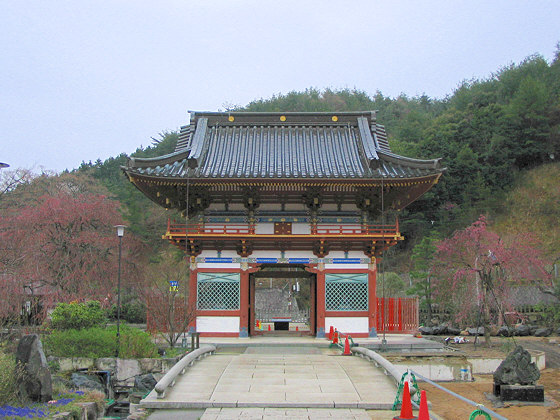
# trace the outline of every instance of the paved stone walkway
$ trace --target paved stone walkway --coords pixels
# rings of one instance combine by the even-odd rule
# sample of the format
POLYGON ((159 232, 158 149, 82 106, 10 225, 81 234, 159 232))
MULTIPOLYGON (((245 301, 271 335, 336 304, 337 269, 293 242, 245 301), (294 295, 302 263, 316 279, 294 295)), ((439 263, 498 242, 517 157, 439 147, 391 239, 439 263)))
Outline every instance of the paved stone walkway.
MULTIPOLYGON (((307 420, 332 420, 336 419, 349 420, 391 420, 400 413, 398 411, 384 410, 347 409, 317 408, 311 409, 293 408, 210 408, 206 409, 183 409, 157 410, 148 416, 148 420, 247 420, 290 420, 294 419, 307 420)), ((439 420, 430 413, 432 420, 439 420)))
POLYGON ((339 409, 317 408, 219 408, 208 408, 199 420, 231 420, 235 419, 252 420, 288 420, 335 420, 372 420, 371 416, 363 409, 339 409))
MULTIPOLYGON (((341 356, 339 351, 315 348, 273 347, 249 347, 245 353, 239 354, 218 353, 199 361, 186 372, 168 392, 165 399, 157 399, 154 391, 140 404, 147 408, 267 408, 300 408, 305 410, 320 408, 367 409, 390 409, 396 392, 394 382, 370 362, 356 356, 341 356)), ((348 418, 364 418, 361 411, 354 413, 350 409, 348 418)), ((211 412, 207 415, 219 416, 221 412, 211 412)), ((306 420, 311 416, 298 411, 306 420)), ((226 417, 207 417, 221 420, 226 417)))

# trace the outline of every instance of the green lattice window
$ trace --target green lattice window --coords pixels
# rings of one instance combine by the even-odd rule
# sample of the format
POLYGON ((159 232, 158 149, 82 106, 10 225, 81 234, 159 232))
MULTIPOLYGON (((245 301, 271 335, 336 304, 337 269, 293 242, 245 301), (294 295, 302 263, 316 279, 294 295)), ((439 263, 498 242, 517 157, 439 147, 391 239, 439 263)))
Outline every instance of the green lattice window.
POLYGON ((368 310, 368 273, 343 273, 339 274, 329 273, 326 276, 326 288, 325 292, 326 306, 326 311, 363 311, 368 310))
POLYGON ((204 310, 237 310, 240 306, 240 273, 198 273, 197 282, 197 309, 204 310))

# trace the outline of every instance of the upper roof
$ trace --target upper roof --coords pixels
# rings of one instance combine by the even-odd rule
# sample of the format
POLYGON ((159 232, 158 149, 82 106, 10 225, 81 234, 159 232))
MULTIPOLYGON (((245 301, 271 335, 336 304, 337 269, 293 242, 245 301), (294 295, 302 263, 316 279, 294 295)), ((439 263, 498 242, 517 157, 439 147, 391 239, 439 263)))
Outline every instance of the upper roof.
POLYGON ((175 152, 171 154, 149 159, 131 158, 124 170, 130 175, 136 174, 142 176, 171 179, 183 178, 210 179, 261 179, 265 178, 296 179, 416 178, 442 173, 439 159, 429 160, 411 159, 393 154, 390 149, 384 127, 376 122, 375 112, 311 113, 278 112, 270 113, 240 112, 192 112, 189 126, 182 126, 175 152))

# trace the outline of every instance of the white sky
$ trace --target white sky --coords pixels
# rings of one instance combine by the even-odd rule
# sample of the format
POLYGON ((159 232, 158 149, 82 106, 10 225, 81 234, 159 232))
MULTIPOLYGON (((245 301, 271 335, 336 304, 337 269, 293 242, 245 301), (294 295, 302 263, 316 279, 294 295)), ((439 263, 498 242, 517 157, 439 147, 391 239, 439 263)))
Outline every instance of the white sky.
POLYGON ((3 0, 0 9, 0 160, 16 168, 72 169, 87 161, 133 152, 139 145, 147 146, 161 131, 177 129, 188 122, 187 110, 220 110, 227 104, 244 105, 255 99, 307 88, 357 88, 373 95, 378 89, 386 96, 426 94, 439 99, 451 93, 463 79, 487 77, 499 68, 538 52, 550 61, 560 38, 560 1, 477 0, 465 1, 324 1, 285 0, 281 1, 95 0, 89 1, 3 0))

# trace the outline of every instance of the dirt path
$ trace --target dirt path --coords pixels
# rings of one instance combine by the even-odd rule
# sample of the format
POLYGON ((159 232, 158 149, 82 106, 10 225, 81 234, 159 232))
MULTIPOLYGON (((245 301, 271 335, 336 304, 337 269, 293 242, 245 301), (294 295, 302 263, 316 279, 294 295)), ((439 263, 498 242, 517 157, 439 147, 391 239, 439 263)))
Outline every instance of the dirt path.
MULTIPOLYGON (((485 394, 492 394, 493 375, 476 375, 473 382, 440 383, 440 385, 473 401, 484 405, 510 420, 547 419, 560 419, 560 347, 555 341, 559 338, 516 337, 515 342, 528 350, 536 350, 545 352, 547 368, 541 372, 541 377, 537 383, 545 386, 545 405, 529 405, 521 406, 510 404, 500 408, 495 408, 485 394)), ((475 407, 463 402, 436 388, 421 382, 420 387, 427 391, 428 399, 433 405, 433 412, 445 420, 453 420, 468 419, 475 407)), ((505 358, 506 351, 512 347, 505 344, 509 341, 505 339, 493 339, 494 346, 489 348, 479 345, 475 348, 471 343, 455 347, 463 353, 468 354, 495 356, 500 354, 505 358)))
POLYGON ((524 340, 521 344, 528 350, 536 350, 545 352, 546 360, 546 367, 551 368, 560 369, 560 346, 557 344, 550 344, 548 339, 541 339, 537 340, 524 340))

